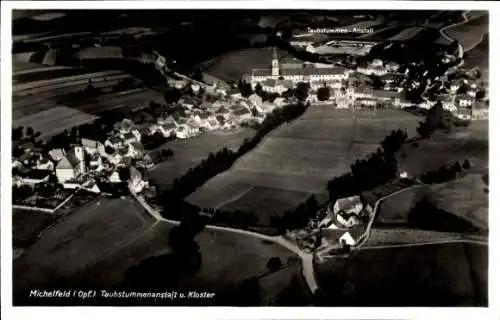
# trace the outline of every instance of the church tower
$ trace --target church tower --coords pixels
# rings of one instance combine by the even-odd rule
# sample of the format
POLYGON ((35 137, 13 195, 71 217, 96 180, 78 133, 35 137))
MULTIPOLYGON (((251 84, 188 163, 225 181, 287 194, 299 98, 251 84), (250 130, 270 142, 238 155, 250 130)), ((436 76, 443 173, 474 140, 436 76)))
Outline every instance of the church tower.
POLYGON ((276 47, 273 48, 272 66, 272 76, 279 76, 280 73, 279 68, 279 61, 277 51, 276 52, 276 47))

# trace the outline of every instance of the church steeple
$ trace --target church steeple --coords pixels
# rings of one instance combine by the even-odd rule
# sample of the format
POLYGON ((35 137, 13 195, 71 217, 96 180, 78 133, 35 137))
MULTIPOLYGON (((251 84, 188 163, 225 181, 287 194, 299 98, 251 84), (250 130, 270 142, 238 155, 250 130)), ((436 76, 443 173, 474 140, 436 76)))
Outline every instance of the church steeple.
POLYGON ((278 60, 278 56, 277 52, 276 47, 273 47, 273 60, 278 60))
POLYGON ((279 76, 279 61, 277 52, 276 47, 273 48, 272 65, 272 76, 279 76))

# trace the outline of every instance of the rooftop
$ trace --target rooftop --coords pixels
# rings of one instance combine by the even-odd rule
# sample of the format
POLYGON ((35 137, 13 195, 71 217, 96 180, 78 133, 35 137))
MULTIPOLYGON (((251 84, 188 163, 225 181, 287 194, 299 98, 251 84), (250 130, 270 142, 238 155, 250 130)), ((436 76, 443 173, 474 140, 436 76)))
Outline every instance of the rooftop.
POLYGON ((241 108, 239 109, 238 109, 234 111, 233 112, 234 115, 238 116, 247 115, 245 114, 250 114, 250 111, 246 108, 241 108))

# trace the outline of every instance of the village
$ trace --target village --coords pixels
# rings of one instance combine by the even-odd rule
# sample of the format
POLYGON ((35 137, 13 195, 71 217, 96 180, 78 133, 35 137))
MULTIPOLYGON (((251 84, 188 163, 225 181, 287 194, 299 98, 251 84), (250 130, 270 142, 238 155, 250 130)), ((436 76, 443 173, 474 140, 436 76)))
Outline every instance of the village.
MULTIPOLYGON (((305 101, 313 105, 345 109, 368 108, 416 108, 429 109, 439 101, 444 109, 465 120, 483 119, 488 117, 488 108, 475 108, 480 103, 488 103, 484 85, 475 71, 455 73, 452 79, 448 74, 421 82, 409 78, 410 70, 392 62, 384 62, 378 58, 364 65, 350 68, 327 64, 305 62, 295 59, 279 60, 275 48, 269 69, 257 69, 243 76, 240 83, 231 85, 221 82, 214 82, 209 85, 186 77, 174 78, 167 76, 164 58, 159 56, 155 65, 165 76, 175 98, 165 110, 153 115, 153 121, 137 124, 129 118, 115 124, 103 142, 82 136, 60 148, 49 150, 34 147, 33 142, 19 144, 18 156, 13 157, 13 183, 15 187, 28 187, 33 188, 57 182, 61 190, 56 190, 52 196, 41 197, 34 193, 26 192, 27 197, 15 198, 14 205, 23 208, 39 208, 45 210, 54 210, 52 203, 62 204, 67 197, 59 194, 73 194, 65 190, 75 190, 81 187, 100 194, 99 181, 114 184, 126 182, 131 192, 138 193, 149 185, 141 172, 172 156, 172 151, 163 151, 160 157, 154 156, 155 152, 145 151, 144 137, 159 136, 165 139, 189 139, 213 130, 234 130, 243 126, 258 127, 273 110, 297 101, 296 91, 301 84, 307 84, 305 101), (407 91, 418 89, 424 85, 421 101, 417 103, 406 98, 407 91), (37 203, 48 203, 52 209, 47 209, 37 203), (127 174, 118 174, 129 170, 127 174)), ((449 61, 457 58, 448 54, 445 58, 449 61)), ((425 79, 426 71, 421 76, 425 79)))
POLYGON ((60 148, 50 149, 50 145, 35 146, 36 136, 31 128, 16 128, 20 133, 20 139, 15 142, 16 151, 12 159, 14 207, 31 210, 53 212, 63 205, 79 188, 98 194, 110 194, 115 192, 105 192, 111 187, 126 184, 130 192, 137 194, 148 188, 148 183, 142 173, 157 163, 172 157, 172 150, 146 150, 144 145, 147 138, 160 136, 160 142, 172 139, 189 139, 213 130, 231 131, 243 126, 255 126, 261 123, 267 114, 291 101, 280 97, 271 102, 264 102, 256 93, 244 98, 236 87, 226 91, 215 87, 207 88, 206 93, 200 93, 201 88, 198 84, 184 81, 182 88, 190 90, 191 94, 181 96, 176 103, 172 103, 166 111, 152 115, 154 120, 139 124, 126 118, 116 123, 101 141, 78 134, 66 140, 60 148), (210 96, 210 103, 204 98, 210 96), (52 190, 48 194, 45 189, 52 190))

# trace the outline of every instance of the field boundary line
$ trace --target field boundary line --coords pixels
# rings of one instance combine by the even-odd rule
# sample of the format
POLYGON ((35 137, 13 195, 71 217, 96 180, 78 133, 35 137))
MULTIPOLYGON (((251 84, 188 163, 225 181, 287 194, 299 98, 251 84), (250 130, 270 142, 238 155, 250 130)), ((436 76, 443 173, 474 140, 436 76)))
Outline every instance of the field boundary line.
POLYGON ((421 246, 430 245, 434 245, 452 243, 466 243, 484 245, 488 245, 488 241, 475 240, 469 239, 450 239, 446 240, 421 242, 402 244, 386 245, 375 246, 363 247, 359 250, 384 249, 396 248, 407 247, 421 246))

